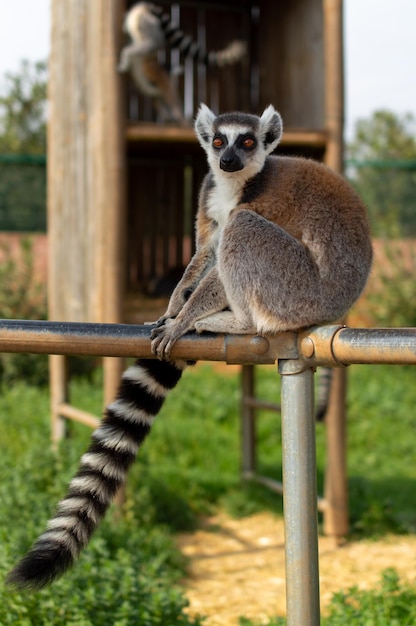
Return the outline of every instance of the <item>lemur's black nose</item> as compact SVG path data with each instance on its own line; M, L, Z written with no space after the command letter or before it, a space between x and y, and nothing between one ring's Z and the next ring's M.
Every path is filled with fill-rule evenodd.
M243 163L239 157L233 149L229 148L225 150L220 159L220 168L225 171L230 172L234 172L243 169Z

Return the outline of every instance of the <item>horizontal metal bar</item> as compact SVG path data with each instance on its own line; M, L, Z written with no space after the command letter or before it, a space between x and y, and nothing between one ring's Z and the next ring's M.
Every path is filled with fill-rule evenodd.
M339 366L353 364L385 364L416 365L416 328L350 328L342 326L323 326L309 329L299 335L300 353L306 362L313 365Z
M270 364L279 359L297 359L300 354L306 364L336 366L352 364L416 364L416 328L393 328L377 329L351 328L340 326L323 326L309 329L300 334L285 332L265 337L246 335L187 334L176 343L172 352L172 359L224 361L228 363L255 364ZM0 352L20 352L85 356L138 357L153 358L150 346L151 326L143 325L88 323L18 320L0 320Z
M333 351L336 359L342 363L405 364L416 364L416 328L364 329L343 328L334 336Z
M17 352L87 356L134 357L155 358L151 351L150 341L151 325L141 325L61 322L18 320L0 320L0 352ZM228 363L247 363L270 364L281 358L287 359L296 358L298 354L297 337L295 333L284 333L268 338L249 335L222 335L189 333L175 344L171 355L173 359L224 361Z

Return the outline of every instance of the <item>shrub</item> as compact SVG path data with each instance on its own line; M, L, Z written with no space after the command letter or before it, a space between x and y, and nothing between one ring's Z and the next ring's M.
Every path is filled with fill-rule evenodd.
M388 567L382 574L380 588L369 590L363 590L355 586L351 588L346 592L339 592L334 595L331 602L328 615L323 622L323 626L344 626L352 624L356 626L413 626L416 622L416 589L407 583L401 582L397 570Z
M14 255L9 244L5 242L0 242L0 253L1 257L0 270L0 319L46 319L46 287L35 280L34 273L33 251L32 240L28 237L19 239L19 255ZM10 354L0 353L0 381L4 384L8 385L20 380L37 385L46 385L48 380L48 360L46 355L16 353Z
M378 242L379 247L375 248L380 252L376 255L375 274L373 284L368 296L368 306L370 315L379 326L394 327L416 327L416 304L414 296L414 290L416 270L416 252L414 240L386 240Z
M184 612L187 602L178 586L185 572L185 563L167 529L150 521L146 524L131 515L115 516L110 511L93 540L73 569L51 587L36 593L19 593L0 585L0 625L39 626L145 626L200 626L201 618L189 618ZM85 428L82 436L64 440L56 456L49 447L48 400L46 392L18 383L13 388L2 391L0 416L2 429L0 465L0 575L2 579L42 530L56 503L62 496L90 432ZM140 510L140 493L135 500ZM146 500L141 499L142 508L146 508Z

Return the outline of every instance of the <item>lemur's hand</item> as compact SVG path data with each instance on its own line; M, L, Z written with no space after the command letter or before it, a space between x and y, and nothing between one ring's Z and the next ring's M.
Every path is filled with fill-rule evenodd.
M150 325L156 327L154 328L158 328L166 323L171 318L165 317L167 316L163 316L158 319L159 320L154 321L144 322L144 325Z
M171 351L176 341L186 333L190 329L184 324L179 322L172 318L168 318L160 323L157 327L152 330L151 335L151 348L153 353L161 360L170 360Z

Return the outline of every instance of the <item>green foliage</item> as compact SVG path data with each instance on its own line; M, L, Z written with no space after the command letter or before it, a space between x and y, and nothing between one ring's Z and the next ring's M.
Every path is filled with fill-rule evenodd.
M34 273L33 240L29 237L22 237L19 241L18 255L13 255L10 244L6 241L0 243L0 253L1 257L0 270L0 317L11 319L46 319L46 294L44 285L35 281Z
M416 157L416 121L413 114L409 113L400 115L388 110L378 110L368 119L361 119L357 121L355 131L355 138L348 147L348 155L359 161L382 159L386 160L403 159L412 159Z
M10 244L4 242L0 244L0 319L46 319L46 290L44 285L36 282L34 274L33 243L30 237L20 239L17 256L12 253ZM0 353L0 381L4 384L12 384L18 380L23 380L29 383L43 385L48 382L47 355L23 354L19 353L13 354Z
M414 532L416 528L416 473L412 465L416 433L413 407L416 399L415 368L410 366L352 366L349 371L348 414L348 464L350 519L352 532L358 536L377 537L389 532Z
M139 624L152 626L199 625L202 620L189 618L182 612L187 603L177 585L184 572L184 561L175 548L170 534L163 528L154 523L141 525L141 520L128 515L119 520L110 514L76 567L54 586L36 594L20 594L0 585L0 624L18 624L22 626L90 626L135 626ZM57 457L49 450L48 395L32 387L17 385L13 389L4 390L0 402L1 437L0 470L0 570L2 578L43 527L56 502L64 492L66 484L72 474L89 432L84 428L82 436L64 441Z
M93 542L87 554L85 554L76 570L50 588L35 595L23 594L0 590L0 623L39 626L66 626L70 625L89 626L135 626L139 624L152 626L193 625L201 624L200 618L188 618L182 610L188 605L177 585L181 571L172 559L172 541L159 530L139 530L121 525L117 532L107 533L105 526L101 537Z
M398 241L384 241L383 246L386 256L387 263L378 263L377 272L370 291L367 298L368 312L377 325L387 327L416 327L416 302L414 297L415 291L416 261L416 250L414 242Z
M47 66L45 62L41 61L34 63L24 60L21 64L20 70L17 74L7 73L0 89L0 153L39 154L46 154L46 100L47 78Z
M413 114L398 115L386 110L375 111L371 118L359 120L356 125L355 137L348 147L347 155L350 165L348 172L349 177L368 207L373 235L379 237L388 236L398 237L416 235L416 123Z
M363 590L355 586L351 588L346 592L339 592L333 595L327 614L322 618L322 626L378 626L413 626L416 622L416 589L407 583L401 581L395 569L389 568L382 573L380 585L378 589ZM240 626L283 626L287 623L283 617L276 617L265 623L260 623L245 619L240 619Z
M1 170L0 185L0 230L18 232L46 232L46 158L40 156L0 155L0 166Z
M401 582L396 570L389 568L383 572L379 589L369 590L363 590L355 586L351 588L346 592L339 592L333 595L328 614L323 621L323 626L342 626L352 624L359 626L413 626L416 622L416 589L408 584Z

